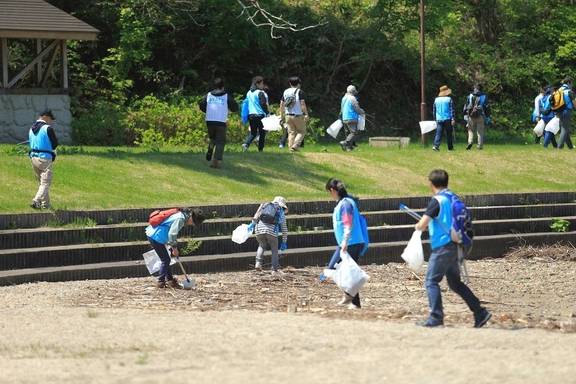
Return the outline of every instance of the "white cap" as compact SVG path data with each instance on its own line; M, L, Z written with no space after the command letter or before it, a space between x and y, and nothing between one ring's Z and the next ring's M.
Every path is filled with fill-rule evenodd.
M358 92L355 86L353 85L349 85L347 88L347 93L349 93L355 95L358 93Z
M276 196L273 201L273 203L276 203L281 207L285 209L289 209L288 208L286 204L286 200L284 197L280 196Z

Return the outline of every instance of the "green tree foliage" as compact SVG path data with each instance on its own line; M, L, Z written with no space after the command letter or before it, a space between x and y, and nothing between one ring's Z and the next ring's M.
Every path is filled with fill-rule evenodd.
M180 100L206 94L215 75L225 77L228 89L242 96L249 86L251 77L258 74L266 76L271 102L277 103L286 84L286 77L300 75L312 113L328 124L338 116L339 100L348 84L356 84L360 90L360 102L374 117L370 128L373 134L416 134L419 115L419 29L418 0L260 0L260 4L272 13L300 26L322 24L318 27L298 32L279 31L281 39L271 39L268 27L257 27L248 21L237 1L227 0L101 0L97 2L81 2L70 0L49 0L53 4L70 12L101 30L98 43L74 43L70 46L76 118L88 115L97 107L112 110L128 133L123 136L128 141L137 132L135 126L124 124L138 124L134 114L147 108L159 109L158 104L149 105L151 93L158 103L168 103L170 108L197 108ZM503 0L426 0L427 104L431 105L439 86L447 84L453 89L457 105L461 107L474 82L481 82L492 100L495 130L510 136L529 131L528 115L539 84L556 82L566 75L576 76L576 9L569 1ZM186 123L202 125L200 114ZM165 141L176 140L160 128ZM166 112L169 116L179 113L171 109ZM180 114L188 116L187 109L180 109Z

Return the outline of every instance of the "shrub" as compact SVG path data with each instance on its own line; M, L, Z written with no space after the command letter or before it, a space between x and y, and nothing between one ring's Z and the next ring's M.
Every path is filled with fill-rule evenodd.
M118 106L107 102L96 102L90 113L75 118L72 122L72 135L74 143L80 145L120 145L131 144L131 138L126 136L126 132L124 128L123 122L125 114Z

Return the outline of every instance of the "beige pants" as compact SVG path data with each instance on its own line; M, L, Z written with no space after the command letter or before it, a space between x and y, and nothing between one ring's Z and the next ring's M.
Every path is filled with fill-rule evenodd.
M34 171L36 178L39 183L39 187L35 197L32 201L44 207L50 207L49 189L51 184L52 178L52 160L44 159L36 157L31 158L32 167Z
M298 148L301 144L303 140L304 136L306 132L306 124L304 116L286 116L286 124L288 128L288 144L289 148Z
M484 117L480 116L478 117L470 117L468 121L468 144L472 144L474 139L474 132L477 131L478 141L478 149L483 147L485 128Z

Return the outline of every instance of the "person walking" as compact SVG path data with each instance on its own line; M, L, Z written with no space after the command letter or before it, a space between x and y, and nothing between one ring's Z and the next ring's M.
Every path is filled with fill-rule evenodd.
M206 219L201 209L182 208L165 219L157 226L150 225L146 227L145 232L150 243L162 262L158 276L157 287L162 288L170 287L177 289L182 288L177 279L173 276L170 265L171 257L166 245L170 246L172 255L178 257L180 253L178 247L177 238L178 234L185 225L199 226Z
M415 225L415 229L421 231L429 229L432 252L429 259L425 283L429 301L430 315L421 325L427 327L433 327L442 326L444 317L441 293L439 284L445 275L449 288L460 296L466 303L474 315L474 327L479 328L485 325L491 317L491 313L482 307L479 300L465 283L461 281L460 267L458 257L458 245L452 241L451 231L453 218L450 195L454 194L448 189L449 176L445 170L439 169L432 171L429 175L429 185L433 195L424 214L419 222Z
M542 120L547 125L554 117L554 113L551 108L551 100L554 89L552 86L548 86L543 89L543 94L541 98L539 98L538 115L535 122ZM557 148L557 143L555 138L555 134L549 131L544 131L543 135L544 139L543 147L547 148L550 142L554 148Z
M356 139L359 133L358 126L358 121L361 116L365 119L365 111L360 106L357 99L358 91L354 85L348 85L346 93L342 98L341 103L341 119L347 131L347 136L345 140L340 142L341 150L349 151L353 150L356 145Z
M546 88L545 86L541 86L539 90L539 94L535 97L534 102L534 107L533 111L531 115L531 122L535 124L537 124L541 119L541 107L541 101L545 94ZM542 137L535 134L535 144L539 144Z
M562 149L565 143L570 150L574 148L570 135L571 133L571 121L573 110L574 110L575 96L572 90L572 79L568 77L562 81L562 85L559 89L562 93L564 101L564 108L557 112L556 113L560 120L560 132L557 149Z
M264 90L265 86L263 76L257 76L252 79L252 84L250 89L247 93L246 97L248 101L248 107L250 131L245 141L242 145L244 153L257 136L258 138L258 148L259 152L263 151L265 144L266 130L265 132L262 120L263 118L269 115L268 96Z
M477 149L483 149L485 133L486 119L490 117L490 108L486 94L482 92L480 84L475 84L472 93L468 95L464 113L468 118L467 129L468 127L468 144L466 148L468 150L472 149L474 138L475 131L477 135Z
M358 206L356 201L353 197L349 195L343 182L337 179L330 179L326 184L325 189L334 200L338 202L333 211L333 228L336 241L338 246L334 255L328 267L332 269L341 261L339 254L346 251L357 264L364 248L365 243ZM342 305L347 305L349 309L360 309L361 305L359 293L352 297L344 291L342 300L337 304Z
M296 151L300 148L306 132L306 124L308 120L308 110L306 105L304 92L301 89L301 81L299 77L291 77L288 81L290 87L284 91L280 104L281 120L284 121L287 127L288 137L288 145L291 151Z
M52 169L56 156L55 151L58 145L58 140L52 125L55 119L54 116L50 110L45 110L33 124L29 131L29 155L34 173L39 185L37 192L30 206L35 209L50 209L51 205L49 191L51 186L53 173Z
M250 232L254 230L259 245L256 255L255 270L262 270L264 252L270 249L272 256L272 274L279 273L280 264L279 261L279 251L287 250L288 229L286 220L286 216L288 209L285 198L281 196L276 196L272 202L264 203L260 205L252 220L248 228ZM282 235L282 242L278 245L278 236L280 232Z
M217 77L214 81L214 90L210 91L199 103L199 108L205 113L205 117L209 139L209 143L206 155L206 161L212 161L210 167L215 168L220 168L223 158L224 149L226 142L227 121L229 112L237 112L239 109L237 102L234 100L233 95L228 93L225 89L223 79Z
M432 149L435 151L439 151L442 137L445 133L446 135L448 150L453 150L453 139L454 135L453 131L455 124L455 114L454 103L451 97L452 91L448 86L444 85L439 88L439 93L434 102L433 107L433 115L436 121L437 127Z

